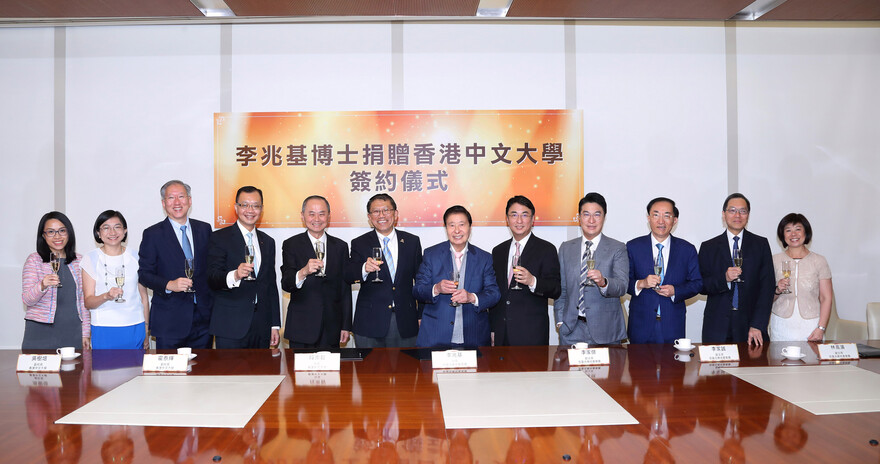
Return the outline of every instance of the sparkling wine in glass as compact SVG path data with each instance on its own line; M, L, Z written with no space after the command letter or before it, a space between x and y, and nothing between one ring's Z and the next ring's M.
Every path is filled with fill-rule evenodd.
M253 245L248 245L245 257L245 262L248 264L254 264L255 258L255 251ZM255 280L252 270L247 277L243 280Z
M186 277L191 280L194 274L194 260L191 258L187 258L185 261L185 266L184 268ZM185 291L188 293L194 293L195 291L191 286Z
M50 264L52 268L54 274L57 276L60 269L61 263L62 258L59 253L52 252L50 256ZM59 283L54 287L61 288L62 286L59 279Z
M739 247L733 251L733 260L735 267L742 269L743 261L742 251ZM745 282L738 276L733 282L740 283Z
M587 258L586 263L587 267L587 271L594 270L596 266L596 262L592 254L593 253L590 253ZM591 279L587 278L585 285L588 286L596 286L596 285Z
M381 266L384 260L384 256L383 251L381 247L372 247L372 258ZM379 283L384 281L379 278L379 270L375 271L375 277L371 281Z
M517 269L520 265L520 260L521 258L519 254L514 253L511 264L513 270L514 278L514 282L515 282L514 286L510 287L511 290L520 290L523 288L519 286L519 282L515 280Z
M789 279L791 275L791 265L790 261L782 261L782 274L784 278ZM790 288L791 284L789 282L789 287L780 293L786 294L790 294L791 292Z
M453 282L456 288L459 288L460 282L460 272L457 270L453 270L451 275L451 279ZM449 304L454 307L460 306L460 303L452 302Z
M115 275L115 281L118 288L123 289L124 284L125 280L125 271L124 266L116 268ZM118 303L122 303L127 302L123 297L122 292L114 301Z
M322 260L322 263L325 256L325 252L324 243L318 240L315 244L315 251L317 259ZM321 270L315 274L318 277L326 277L325 268L322 266Z
M656 274L659 278L663 272L663 268L662 253L658 252L657 258L655 260L653 266L655 276ZM662 284L658 281L654 288L655 290L659 290Z

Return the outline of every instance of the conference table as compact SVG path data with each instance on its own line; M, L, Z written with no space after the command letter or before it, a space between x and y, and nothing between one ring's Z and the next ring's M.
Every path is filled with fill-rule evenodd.
M189 375L284 375L284 379L244 428L167 427L120 425L59 425L55 421L141 374L142 351L88 350L77 360L63 364L60 374L16 373L17 350L0 351L0 462L21 463L41 462L94 463L104 462L417 463L450 462L458 463L745 462L880 462L880 412L815 415L694 357L678 352L670 345L626 345L609 347L610 365L569 367L567 347L480 347L477 372L534 372L582 370L639 422L632 425L515 428L449 429L445 427L437 381L429 360L421 360L410 350L376 348L359 361L342 361L339 372L295 372L291 350L196 350ZM757 348L739 344L740 367L765 366L786 370L788 362L780 357L781 344L769 343ZM815 344L801 343L808 356L799 365L819 365ZM880 373L880 358L848 362L868 371ZM880 347L880 341L866 341L869 346Z

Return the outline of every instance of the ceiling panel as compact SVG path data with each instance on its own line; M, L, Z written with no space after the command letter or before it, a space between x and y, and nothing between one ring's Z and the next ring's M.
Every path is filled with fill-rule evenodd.
M226 0L226 3L237 16L434 16L438 17L475 16L479 0Z
M514 0L506 17L518 17L585 18L644 19L688 19L727 20L750 4L753 0Z
M203 17L201 11L192 4L190 0L1 0L0 5L0 18L132 18L155 17Z
M880 0L788 0L759 18L759 20L880 20Z

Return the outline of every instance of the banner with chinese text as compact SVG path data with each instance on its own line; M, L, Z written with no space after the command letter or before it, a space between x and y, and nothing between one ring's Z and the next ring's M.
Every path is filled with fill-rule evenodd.
M331 227L368 227L366 201L376 193L389 193L398 204L400 226L441 226L443 213L450 205L461 204L471 212L475 225L504 225L506 199L519 193L530 198L536 206L536 225L571 225L577 200L583 195L583 159L582 112L578 110L471 110L457 111L280 112L276 113L215 113L215 227L235 222L234 197L239 186L253 185L263 190L265 207L260 227L302 227L300 216L302 199L313 194L325 196L331 204Z

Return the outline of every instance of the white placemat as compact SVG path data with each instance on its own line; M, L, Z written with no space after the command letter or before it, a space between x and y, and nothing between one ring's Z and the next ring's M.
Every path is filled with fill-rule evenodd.
M632 416L582 371L551 371L546 372L493 373L466 373L438 374L438 383L446 428L499 428L638 424Z
M61 424L87 424L110 425L243 428L285 377L278 375L263 376L137 376L55 422Z
M727 372L770 393L817 415L871 412L880 412L880 374L849 365L749 367L723 369Z

